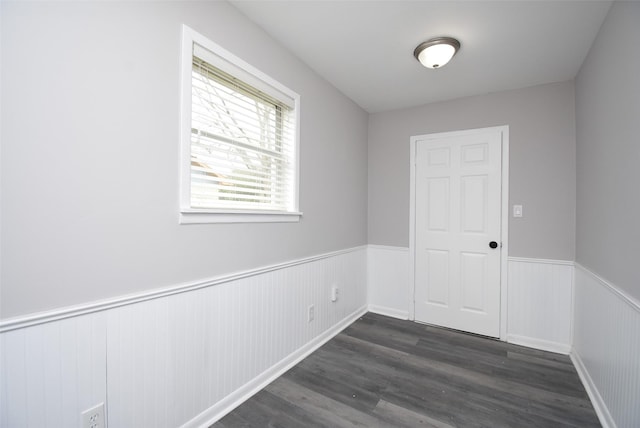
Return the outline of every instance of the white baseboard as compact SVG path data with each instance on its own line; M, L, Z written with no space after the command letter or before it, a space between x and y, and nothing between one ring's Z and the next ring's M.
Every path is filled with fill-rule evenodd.
M640 302L622 289L576 262L575 281L574 340L571 357L601 422L604 427L639 427L640 420L640 364L638 364L640 352L640 342L637 338L640 331Z
M509 342L544 350L566 354L570 353L572 342L573 286L574 269L573 262L558 260L516 258L510 256L508 263L507 333L505 339Z
M513 262L519 262L528 263L541 264L564 265L573 267L575 263L573 261L567 260L546 259L536 258L514 257L508 257L508 261Z
M375 305L370 304L368 307L369 311L370 312L398 319L407 320L409 319L409 315L408 311L398 310L398 309Z
M100 402L105 402L105 417L111 426L153 427L158 426L205 426L223 415L320 346L367 311L366 268L367 252L364 246L186 285L180 285L161 291L131 296L7 320L0 323L0 374L3 382L0 403L0 426L76 426L82 411ZM335 303L329 299L332 284L340 285L340 299ZM309 324L305 307L315 305L315 321Z
M208 427L223 417L269 384L323 345L334 337L362 316L367 313L367 308L365 305L329 329L289 355L220 401L183 425L183 428L201 428Z
M373 312L401 319L409 319L412 297L409 292L410 287L409 280L409 255L408 248L376 245L368 245L367 285L369 308Z
M616 425L604 401L590 375L580 357L576 352L572 351L570 357L576 369L578 374L595 410L600 422L604 428L616 428Z
M534 338L512 334L508 334L506 340L509 343L551 352L567 355L570 353L571 349L570 345L564 343L560 343Z
M408 247L388 246L389 245L368 244L367 248L374 249L388 251L396 251L406 253L408 253L409 249Z

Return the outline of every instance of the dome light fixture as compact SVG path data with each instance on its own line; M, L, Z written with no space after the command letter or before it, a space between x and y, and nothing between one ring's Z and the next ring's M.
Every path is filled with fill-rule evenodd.
M415 48L414 53L415 58L423 65L428 68L434 69L439 68L447 64L460 48L460 43L457 39L449 37L437 37L426 41L420 44Z

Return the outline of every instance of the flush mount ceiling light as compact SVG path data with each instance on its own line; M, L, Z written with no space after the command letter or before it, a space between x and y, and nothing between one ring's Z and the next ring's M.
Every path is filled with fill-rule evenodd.
M460 42L454 38L448 37L437 37L424 42L418 45L414 51L414 55L418 61L428 68L440 68L448 63L460 48Z

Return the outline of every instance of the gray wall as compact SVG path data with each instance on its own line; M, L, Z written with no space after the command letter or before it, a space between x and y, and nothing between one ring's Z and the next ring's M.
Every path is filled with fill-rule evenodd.
M370 115L369 121L369 214L368 235L370 244L409 246L409 140L411 136L439 132L503 125L510 126L510 204L523 204L524 218L509 218L509 256L570 260L574 260L575 238L575 143L574 82L563 82L437 103L415 108Z
M367 114L268 37L225 2L2 2L1 205L1 314L3 318L163 287L325 252L367 244ZM298 92L302 101L300 207L305 216L298 224L178 225L179 83L180 36L183 22Z
M640 276L635 265L640 259L640 41L640 3L616 1L613 5L576 79L577 177L577 262L621 288L640 300Z

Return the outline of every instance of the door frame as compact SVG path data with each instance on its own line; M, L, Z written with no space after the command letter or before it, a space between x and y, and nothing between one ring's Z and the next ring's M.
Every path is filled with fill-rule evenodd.
M479 132L498 131L502 133L501 186L501 240L502 244L500 275L500 340L506 341L507 331L508 297L508 259L509 203L509 125L500 126L418 135L410 137L410 194L409 249L409 320L415 320L415 238L416 228L415 224L416 194L416 156L417 142L425 140L437 140L443 138L471 135Z

